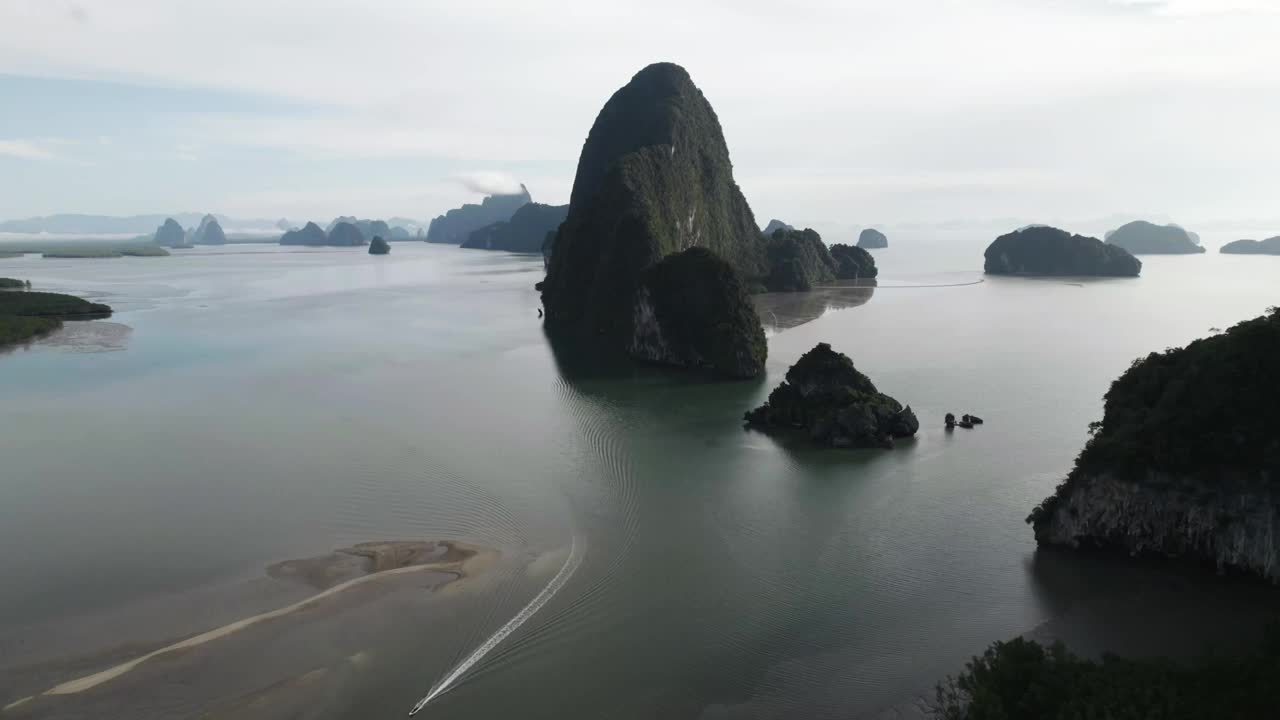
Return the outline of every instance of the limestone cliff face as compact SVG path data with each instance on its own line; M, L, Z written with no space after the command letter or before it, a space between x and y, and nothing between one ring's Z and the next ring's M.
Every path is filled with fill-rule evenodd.
M172 218L167 218L164 222L157 230L154 237L154 241L158 245L170 247L185 245L185 232L180 224L179 224Z
M1083 476L1035 525L1035 535L1038 543L1067 546L1119 550L1136 555L1159 555L1176 558L1186 558L1254 573L1274 582L1280 582L1280 493L1265 476L1235 475L1217 478L1209 486L1201 479L1153 471L1139 481L1128 481L1109 474Z
M547 276L541 287L548 331L557 334L573 334L649 359L648 343L636 344L637 323L658 322L657 328L643 323L642 337L662 337L664 361L702 366L707 358L713 368L738 377L749 364L728 360L741 350L754 357L754 337L762 331L750 303L738 305L739 290L765 276L763 244L749 206L734 180L727 147L715 112L683 68L662 62L643 69L609 99L596 120L582 149L567 216L551 244ZM708 326L732 328L738 333L712 333L733 346L708 349L673 345L693 339L670 325L675 315L663 315L671 300L657 293L668 285L655 283L650 270L666 258L696 248L702 249L724 261L730 272L698 253L669 268L705 291L708 307L686 309ZM732 317L716 318L708 313L731 309Z
M1195 254L1204 253L1205 249L1194 240L1191 233L1176 225L1159 226L1145 221L1135 221L1126 224L1106 235L1106 243L1123 248L1134 255L1145 254Z
M1107 393L1104 416L1067 479L1028 517L1039 543L1162 555L1244 570L1280 583L1280 362L1280 309L1238 325L1225 333L1141 359L1122 375Z
M880 231L872 228L868 228L861 231L856 247L867 249L882 249L888 247L887 235Z

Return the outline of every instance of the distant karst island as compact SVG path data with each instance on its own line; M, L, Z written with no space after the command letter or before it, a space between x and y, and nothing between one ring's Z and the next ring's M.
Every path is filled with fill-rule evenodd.
M796 229L791 225L780 220L776 219L771 219L762 232L767 237L771 237L777 230L783 230L792 231Z
M1280 255L1280 236L1276 236L1261 241L1249 239L1243 239L1227 243L1220 248L1220 253L1229 254L1247 254Z
M390 246L388 242L380 236L374 236L369 245L368 254L375 255L386 255L390 253Z
M1128 223L1106 234L1106 240L1108 244L1123 248L1133 255L1148 254L1197 254L1204 253L1205 249L1197 243L1198 238L1181 227L1173 224L1162 226L1141 220Z
M362 246L366 244L365 236L354 223L339 219L331 225L331 230L327 233L314 222L308 222L303 228L289 231L283 234L278 244L285 245L318 246Z
M156 245L171 248L189 248L193 246L187 242L186 233L180 224L173 218L166 218L163 224L156 230L153 240Z
M883 249L888 247L888 240L886 235L877 229L867 228L861 231L856 247L867 249Z
M472 232L495 223L509 221L517 210L533 201L526 187L522 184L519 192L514 194L486 196L480 204L465 204L431 220L425 238L427 242L460 245L467 241Z
M985 251L985 273L993 275L1092 276L1135 277L1141 272L1142 262L1119 246L1107 244L1095 238L1072 234L1056 228L1040 225L1033 225L998 237Z
M530 202L518 208L511 216L509 220L494 222L471 232L461 247L471 249L496 250L521 253L538 253L544 251L544 243L548 234L556 231L568 214L569 205L555 206Z
M919 422L911 408L878 391L872 381L857 370L849 356L834 351L828 343L820 343L803 355L788 371L785 381L772 391L766 403L745 414L744 419L748 426L764 428L801 429L816 443L839 448L892 448L896 439L913 436L919 430Z
M764 288L772 292L805 291L839 280L869 280L876 278L877 272L874 259L863 249L840 244L828 248L817 232L811 229L797 230L778 229L765 242L768 273L764 280Z
M203 219L191 237L191 244L198 245L221 245L226 244L227 238L220 224L214 215L208 213Z

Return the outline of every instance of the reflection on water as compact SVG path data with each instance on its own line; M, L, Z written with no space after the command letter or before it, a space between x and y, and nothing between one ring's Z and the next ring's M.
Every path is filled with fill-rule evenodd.
M767 332L776 333L811 321L820 317L828 311L856 307L867 303L876 291L876 280L849 281L841 281L805 292L781 292L758 294L752 298L761 321Z

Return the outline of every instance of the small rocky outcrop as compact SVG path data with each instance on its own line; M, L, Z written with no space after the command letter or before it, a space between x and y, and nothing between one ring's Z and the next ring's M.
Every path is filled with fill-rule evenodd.
M1143 263L1118 245L1107 244L1095 238L1071 234L1059 229L1036 224L999 237L985 251L985 273L995 275L1089 276L1136 277L1140 272Z
M747 425L764 428L803 428L814 442L835 447L893 447L895 439L913 436L919 430L919 422L911 408L902 406L897 400L878 391L870 379L858 371L848 356L835 352L828 343L819 343L788 370L785 381L772 391L766 403L744 415Z
M380 236L374 236L369 245L368 253L372 255L386 255L390 253L390 245L385 239Z
M1205 249L1197 244L1191 233L1179 226L1173 224L1161 226L1145 221L1133 221L1107 234L1107 243L1123 248L1134 255L1147 254L1195 254L1204 253Z
M763 230L763 235L766 237L772 237L777 230L793 231L797 229L789 224L777 219L771 219Z
M1239 240L1227 243L1220 248L1220 253L1231 254L1253 254L1280 255L1280 235L1262 241L1247 239Z
M1252 573L1280 583L1280 415L1280 309L1273 308L1267 315L1237 325L1222 334L1195 341L1185 347L1152 354L1134 363L1106 392L1103 419L1091 427L1092 435L1065 481L1028 516L1038 543L1181 558Z
M733 178L727 145L713 109L682 67L661 62L641 70L605 104L588 135L580 157L567 216L550 247L547 277L539 284L546 313L545 324L551 337L583 339L646 359L716 369L736 378L761 372L766 348L760 323L750 303L741 301L745 288L766 275L763 246L752 212ZM672 277L684 278L690 287L671 282ZM715 340L699 338L701 332L711 332Z
M888 247L888 243L887 236L882 232L873 228L868 228L861 231L857 244L857 247L865 249L882 249Z
M280 245L296 245L319 246L327 244L327 237L325 231L313 222L309 222L302 228L285 232L280 239Z
M221 245L226 243L226 237L224 232L217 220L212 214L207 214L202 220L195 232L193 238L193 244L200 245Z
M509 221L517 210L533 201L526 187L521 185L521 191L515 194L505 195L491 195L484 198L480 204L469 203L438 216L430 222L426 235L426 242L460 245L467 240L472 232L493 223Z
M164 222L157 230L154 237L154 242L158 245L166 247L177 247L185 245L185 231L177 221L172 218L167 218Z
M327 240L326 244L336 246L360 246L366 244L366 239L359 229L355 224L347 222L338 222L328 234Z
M766 241L766 255L769 271L764 283L767 290L774 292L807 291L818 285L828 284L836 278L836 264L829 250L817 232L811 229L797 230L778 229Z
M499 221L472 232L461 247L471 249L482 249L524 253L541 253L548 233L556 231L567 215L568 205L554 206L530 202L519 208L508 221Z
M836 244L830 247L830 253L835 265L835 274L838 279L849 280L864 280L875 279L879 273L874 258L869 252L862 248L845 244Z

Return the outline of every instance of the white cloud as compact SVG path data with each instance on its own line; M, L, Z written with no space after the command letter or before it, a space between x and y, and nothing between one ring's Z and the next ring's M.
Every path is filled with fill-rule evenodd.
M30 160L50 160L57 156L38 142L18 139L6 140L0 139L0 156L4 156Z

